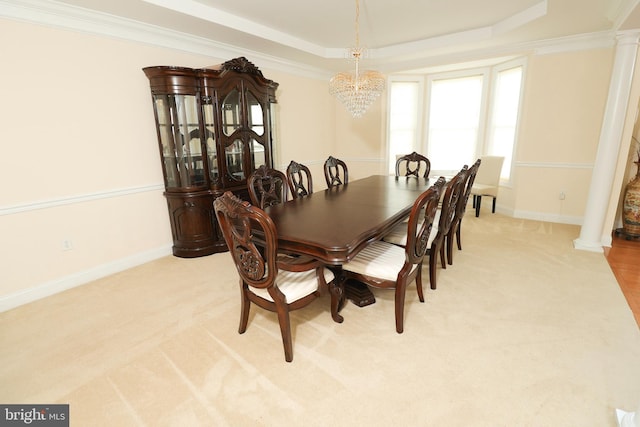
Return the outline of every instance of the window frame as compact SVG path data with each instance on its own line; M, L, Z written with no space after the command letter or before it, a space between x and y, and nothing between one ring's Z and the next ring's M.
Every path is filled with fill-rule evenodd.
M454 70L445 72L404 75L391 75L388 79L388 86L391 87L395 81L401 82L412 81L419 82L418 105L417 109L418 119L416 126L416 139L413 150L419 152L427 152L429 132L429 116L431 84L434 80L451 79L483 74L483 93L481 103L480 122L478 128L478 137L476 145L476 157L479 158L484 155L490 155L489 148L489 143L493 131L491 127L495 94L497 89L496 80L499 72L518 67L522 69L517 118L515 126L511 160L508 164L509 179L501 178L501 186L511 186L512 184L521 125L527 73L527 57L519 57L499 62L488 66ZM387 117L386 163L385 168L389 169L391 162L391 136L390 121L391 114L390 89L387 95L388 112ZM436 173L447 174L457 173L457 171L445 171L435 170Z
M500 72L519 67L522 69L521 74L520 93L519 93L517 117L514 132L514 140L512 146L511 162L506 163L509 169L509 177L505 180L501 175L500 185L507 186L512 185L515 160L519 138L520 127L522 118L523 100L525 91L526 77L526 68L527 62L525 56L497 64L492 67L491 81L492 89L490 100L492 101L496 99L497 83L497 77ZM487 121L487 125L492 123L493 119L492 115L494 111L492 102L488 112ZM485 141L490 141L493 135L493 129L488 125ZM493 155L487 144L483 151L484 155ZM500 153L495 154L500 156Z
M414 134L414 138L412 151L419 151L420 141L422 141L424 111L425 75L396 75L388 77L388 87L391 88L394 82L416 82L418 86L417 92L416 127ZM393 168L391 166L391 150L392 152L391 135L392 131L391 126L391 95L392 89L386 91L386 102L389 107L387 113L386 139L387 143L385 152L387 161L385 167L389 172L393 169L393 173L395 173L395 159L393 159Z
M481 68L476 68L431 74L427 76L426 93L424 103L425 107L424 116L424 126L423 139L420 146L422 152L427 153L429 148L429 131L431 100L432 86L434 81L449 80L479 76L482 76L482 86L478 127L476 136L475 157L478 158L484 150L484 144L486 132L486 123L488 103L488 99L487 95L489 88L489 84L490 68L485 67ZM431 169L438 174L447 176L456 174L460 170L447 170Z

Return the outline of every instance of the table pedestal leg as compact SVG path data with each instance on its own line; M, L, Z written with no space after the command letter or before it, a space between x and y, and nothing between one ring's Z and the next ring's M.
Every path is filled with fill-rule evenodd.
M371 304L375 304L375 297L371 291L366 284L359 282L355 280L347 280L345 284L345 295L346 299L350 300L359 307L364 307Z

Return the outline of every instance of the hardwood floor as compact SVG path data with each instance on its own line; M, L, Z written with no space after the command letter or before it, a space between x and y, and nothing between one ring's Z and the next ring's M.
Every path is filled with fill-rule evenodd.
M612 270L630 307L639 326L640 326L640 239L627 240L623 237L614 235L611 249L605 248L605 255Z

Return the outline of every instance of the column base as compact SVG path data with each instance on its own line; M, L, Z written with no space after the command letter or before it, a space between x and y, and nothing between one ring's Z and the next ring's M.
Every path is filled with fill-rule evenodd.
M588 242L578 238L573 241L574 247L575 249L589 251L593 252L604 253L603 246L601 242Z

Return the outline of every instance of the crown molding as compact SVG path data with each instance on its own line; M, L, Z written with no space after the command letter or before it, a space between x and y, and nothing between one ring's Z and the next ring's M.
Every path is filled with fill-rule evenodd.
M327 57L327 49L323 47L259 23L227 12L196 0L141 0L147 3L162 7L178 13L189 15L212 23L230 28L239 30L244 33L248 34L286 46L291 47L321 57Z
M260 68L268 68L296 75L319 79L327 79L334 73L330 70L316 67L300 62L258 52L152 25L51 0L0 0L0 17L113 38L217 58L230 58L240 56L249 56ZM455 50L446 54L432 54L439 44L445 42L449 45L454 44L461 38L465 40L469 37L488 37L491 31L486 28L467 32L393 47L378 49L373 56L382 59L374 62L376 66L391 73L437 65L458 63L481 57L485 58L533 53L540 55L598 48L609 48L615 45L616 31L599 32L539 41L479 49L459 51ZM414 53L413 59L392 58L392 49L404 48L403 53ZM543 3L546 8L546 2L542 2L527 13L533 15L542 13ZM336 49L330 56L336 55L341 49Z
M149 24L58 2L46 0L0 0L0 17L29 23L33 23L85 33L130 41L202 55L218 58L230 58L240 56L250 56L253 62L260 66L299 75L318 78L326 78L331 75L329 71L255 51L245 49Z
M142 0L145 2L177 12L202 19L215 24L240 30L245 33L327 59L338 59L344 57L343 48L324 47L261 24L227 12L196 0ZM392 58L408 52L412 52L424 47L442 48L452 44L473 42L479 40L487 40L494 36L522 26L547 14L547 0L542 0L532 6L493 24L488 26L407 43L402 43L384 47L368 49L372 58Z
M540 55L553 54L574 51L608 48L615 46L617 32L613 30L599 32L582 34L541 41L532 45L535 54Z

